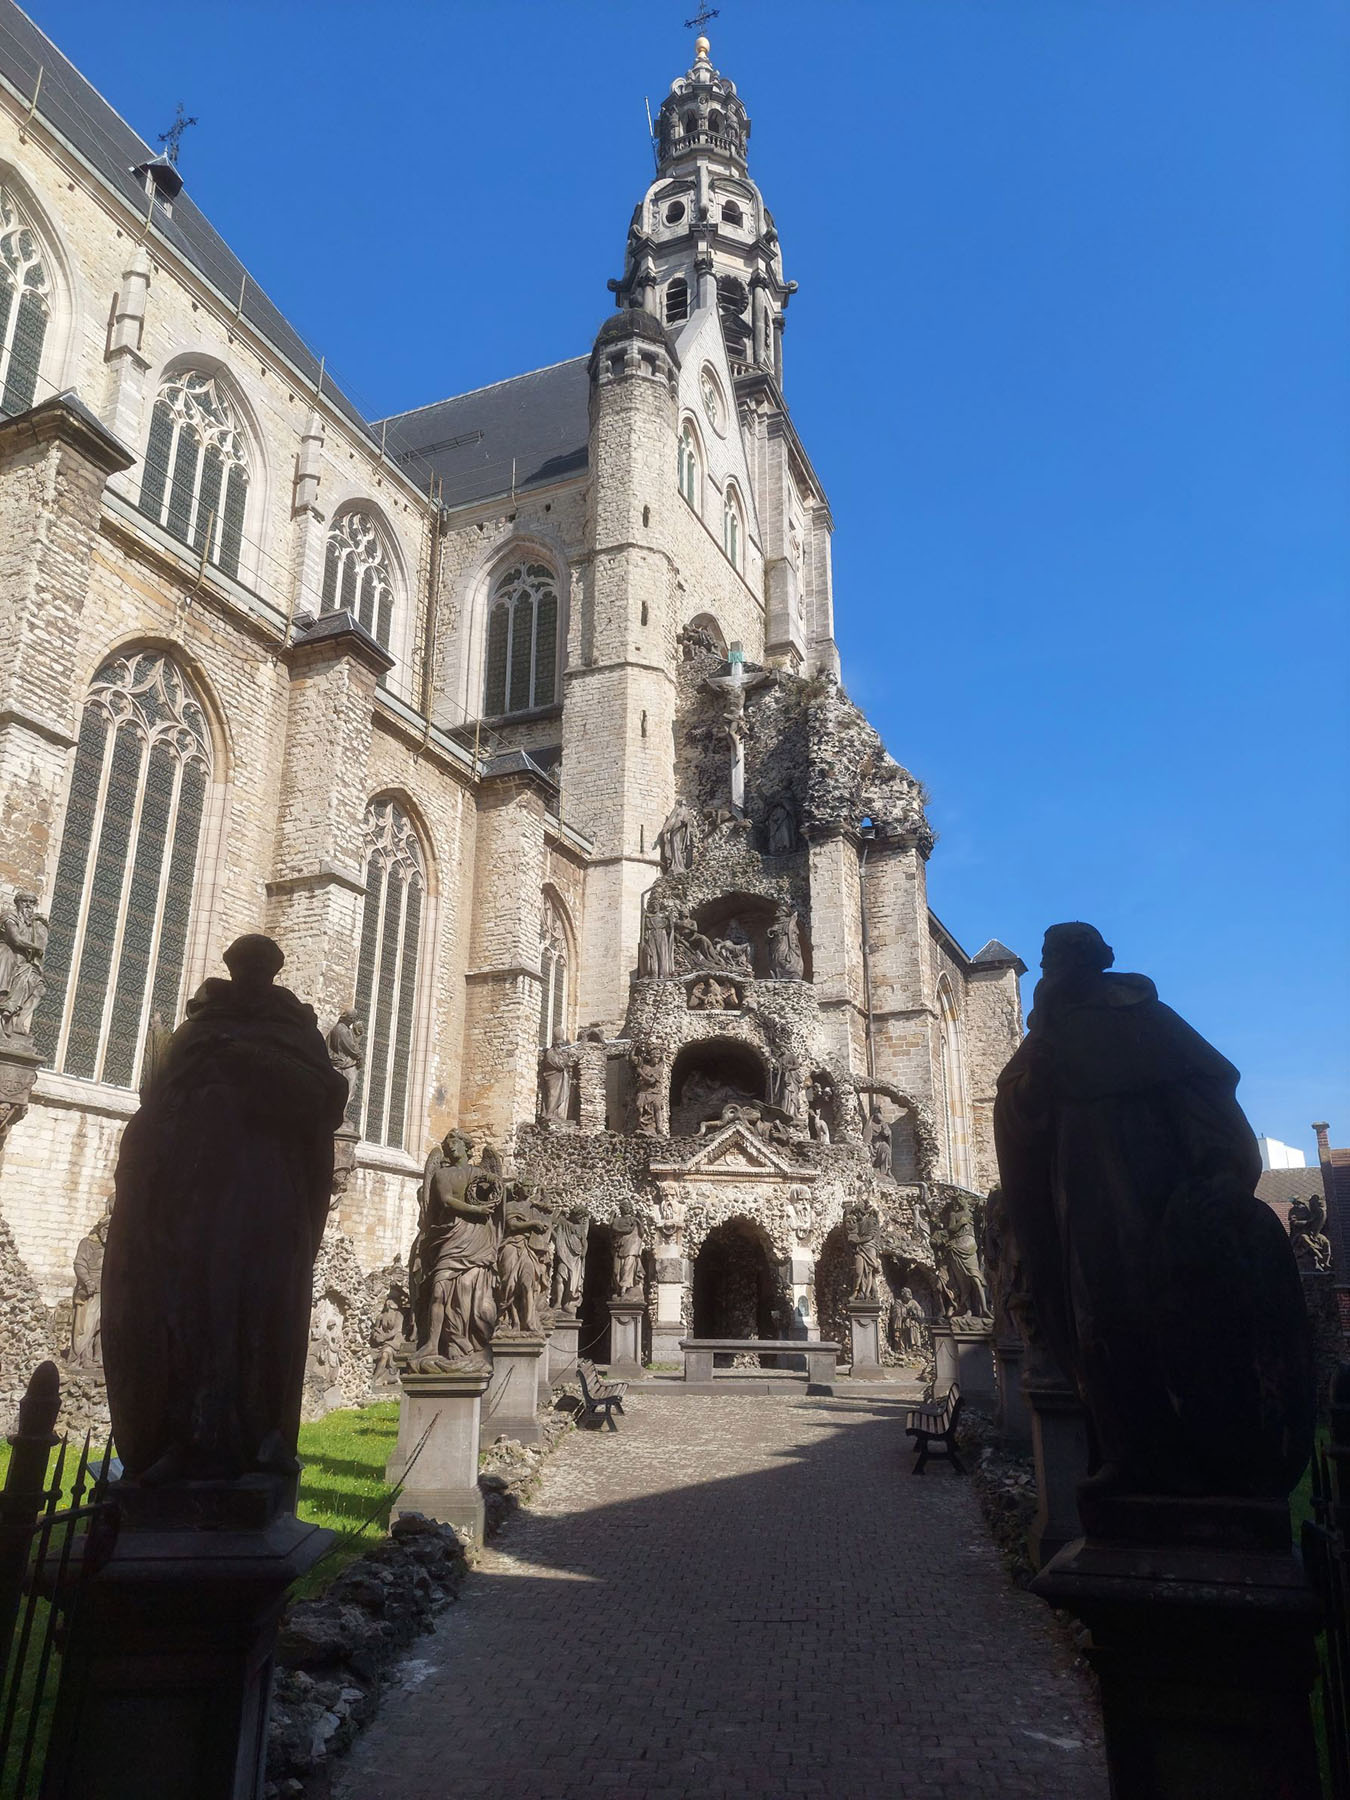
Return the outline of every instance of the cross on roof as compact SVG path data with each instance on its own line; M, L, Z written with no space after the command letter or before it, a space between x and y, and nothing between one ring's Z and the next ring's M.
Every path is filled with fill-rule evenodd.
M704 34L708 21L718 16L720 11L716 8L709 8L706 0L700 0L700 8L695 17L685 21L685 27L689 29L696 29L700 34Z
M195 117L185 117L182 100L177 103L177 112L175 120L166 132L158 135L157 141L164 145L167 158L170 163L177 165L181 139L185 130L199 122Z

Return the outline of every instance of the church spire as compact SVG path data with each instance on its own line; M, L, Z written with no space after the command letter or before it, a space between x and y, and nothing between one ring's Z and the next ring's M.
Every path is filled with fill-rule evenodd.
M658 168L663 175L703 160L723 163L744 176L750 130L750 119L733 83L714 68L710 60L710 42L705 35L696 39L694 64L683 77L677 79L660 108L657 127Z

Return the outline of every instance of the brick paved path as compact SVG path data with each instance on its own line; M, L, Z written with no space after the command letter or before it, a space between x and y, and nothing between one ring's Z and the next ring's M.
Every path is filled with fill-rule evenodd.
M756 1795L781 1800L846 1800L913 1795L948 1800L1106 1800L1095 1706L1041 1603L1011 1587L990 1543L969 1484L940 1464L912 1480L898 1406L888 1402L719 1396L668 1398L635 1395L617 1434L572 1433L551 1461L535 1506L509 1525L431 1638L424 1639L334 1784L335 1800L709 1800Z

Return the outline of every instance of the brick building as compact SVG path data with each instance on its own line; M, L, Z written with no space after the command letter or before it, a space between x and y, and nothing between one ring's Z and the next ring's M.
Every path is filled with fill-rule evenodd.
M151 151L16 7L3 0L0 20L0 589L10 653L0 670L0 878L50 921L31 1097L3 1142L0 1212L47 1302L68 1292L73 1249L102 1207L147 1050L238 933L265 928L287 953L286 979L328 1025L350 1007L365 1029L352 1117L361 1139L337 1220L368 1269L407 1253L425 1151L456 1123L594 1214L597 1258L613 1206L631 1196L643 1222L654 1336L688 1325L705 1245L726 1279L709 1304L723 1326L755 1310L819 1317L844 1204L869 1194L883 1211L890 1275L924 1282L927 1205L943 1184L980 1191L993 1179L993 1081L1021 1034L1017 957L996 942L969 956L927 909L924 797L839 686L828 503L784 401L784 322L791 293L778 236L747 164L749 117L703 41L659 111L658 174L633 214L613 315L577 358L380 422L362 419L193 204L173 163ZM540 1048L558 1036L561 1075L549 1091L568 1116L537 1123Z

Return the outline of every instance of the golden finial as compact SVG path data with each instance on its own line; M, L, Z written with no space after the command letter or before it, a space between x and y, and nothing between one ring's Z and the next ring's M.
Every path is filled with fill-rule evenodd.
M695 46L696 60L708 60L710 51L710 43L708 37L700 36L696 39Z

